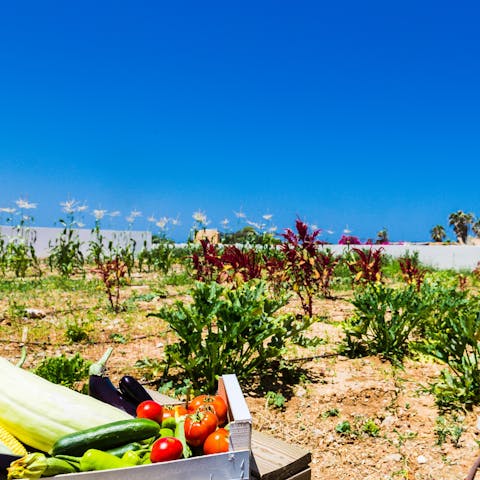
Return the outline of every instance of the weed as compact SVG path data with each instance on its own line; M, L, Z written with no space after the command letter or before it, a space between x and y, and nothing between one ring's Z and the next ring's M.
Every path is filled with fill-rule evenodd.
M282 409L285 407L286 399L282 393L278 392L268 391L265 398L266 398L266 408L271 407L278 409Z

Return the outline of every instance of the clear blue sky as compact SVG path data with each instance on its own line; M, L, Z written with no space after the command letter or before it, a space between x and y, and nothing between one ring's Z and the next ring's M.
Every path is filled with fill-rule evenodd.
M346 228L364 240L386 227L391 240L428 241L431 227L441 223L453 239L447 216L458 209L480 216L480 30L480 4L475 1L285 1L134 1L86 0L81 2L18 0L0 4L0 208L13 207L20 197L36 204L35 226L53 226L63 215L60 202L73 198L90 208L79 217L89 227L93 224L92 210L121 211L121 216L104 220L104 225L123 228L132 209L142 212L132 225L136 229L159 229L148 217L178 219L179 225L169 225L169 236L183 241L193 225L192 213L202 210L215 228L227 217L233 230L246 224L233 213L243 211L250 222L261 223L266 213L279 231L294 225L296 216L324 230L323 239L336 241Z

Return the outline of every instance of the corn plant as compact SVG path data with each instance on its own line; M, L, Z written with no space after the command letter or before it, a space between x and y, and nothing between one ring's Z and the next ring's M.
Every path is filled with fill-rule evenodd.
M278 310L285 305L287 298L279 299L272 299L267 296L265 281L253 280L234 288L213 282L205 283L197 282L191 293L193 301L190 305L179 300L172 306L163 307L160 311L149 315L158 317L166 321L177 337L177 341L166 346L166 374L171 367L180 369L185 377L189 379L196 389L213 392L216 388L218 375L234 373L241 379L245 380L264 369L270 361L281 359L287 340L303 332L311 324L299 321L291 314L277 314Z
M50 253L47 260L51 270L56 269L63 277L68 277L83 270L84 262L84 256L81 250L81 243L73 227L73 220L67 223L66 221L61 219L59 224L63 225L63 230L55 242L49 244L50 249Z
M365 289L357 289L351 302L355 307L352 317L347 320L344 325L345 338L342 347L343 352L352 357L371 354L378 354L395 363L400 363L408 352L411 336L426 320L430 313L430 306L413 286L396 289L378 283L366 284Z

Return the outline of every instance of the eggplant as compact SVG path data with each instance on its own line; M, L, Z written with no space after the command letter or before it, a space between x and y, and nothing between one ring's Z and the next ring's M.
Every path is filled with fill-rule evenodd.
M134 405L138 406L141 402L153 399L146 389L141 385L139 381L132 376L128 375L124 375L121 379L119 383L119 388L124 397L131 401Z
M110 347L98 362L92 364L89 369L89 373L88 394L93 397L99 400L109 404L122 410L133 416L136 416L136 405L123 396L121 392L116 388L110 379L105 373L106 369L106 363L112 352L114 349Z

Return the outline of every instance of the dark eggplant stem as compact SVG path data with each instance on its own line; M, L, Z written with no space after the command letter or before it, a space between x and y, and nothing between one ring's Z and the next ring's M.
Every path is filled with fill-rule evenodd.
M99 400L109 404L124 411L133 416L136 416L136 406L126 398L122 394L114 385L110 379L106 374L106 363L112 352L113 348L110 347L98 362L91 364L89 371L89 376L88 391L89 395Z

